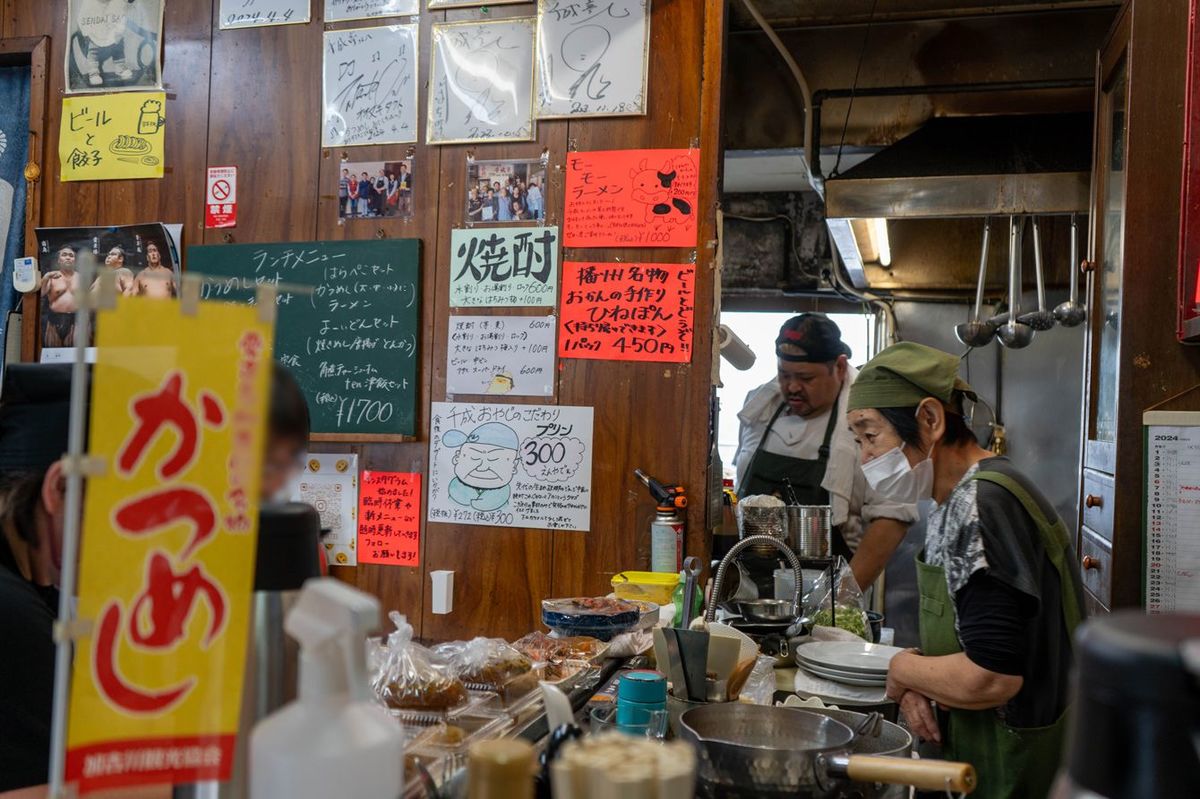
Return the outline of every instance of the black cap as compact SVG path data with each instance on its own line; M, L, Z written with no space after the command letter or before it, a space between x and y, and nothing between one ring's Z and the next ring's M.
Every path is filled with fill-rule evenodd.
M69 364L34 364L20 363L7 365L0 398L0 471L24 473L41 473L67 453L68 444L70 398L73 366Z
M776 342L776 356L782 360L790 362L811 363L828 363L843 355L850 357L852 353L850 348L841 340L840 328L823 314L815 313L804 313L791 318L782 326Z
M1148 615L1140 610L1128 610L1088 621L1076 636L1077 664L1072 712L1068 767L1075 784L1100 796L1137 798L1194 795L1200 760L1194 741L1200 738L1200 664L1196 664L1194 651L1200 647L1200 615Z
M299 589L308 578L320 576L319 554L320 536L320 516L314 507L302 503L265 503L259 509L259 527L254 587L255 591L287 591Z

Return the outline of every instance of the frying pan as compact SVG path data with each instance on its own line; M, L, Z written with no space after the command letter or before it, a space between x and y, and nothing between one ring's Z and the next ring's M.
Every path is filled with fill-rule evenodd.
M875 783L912 785L921 789L969 793L975 789L975 771L968 763L853 755L855 735L849 726L831 718L801 709L730 703L694 707L683 714L680 720L681 737L693 744L698 753L701 794L716 799L768 798L833 799L846 796L853 783Z

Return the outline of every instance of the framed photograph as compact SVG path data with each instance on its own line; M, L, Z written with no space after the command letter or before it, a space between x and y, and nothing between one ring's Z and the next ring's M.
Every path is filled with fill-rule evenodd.
M342 161L338 186L339 208L339 220L343 222L350 220L392 218L410 220L414 217L412 159L382 162L358 162Z
M325 10L324 21L328 23L339 21L373 19L385 17L419 15L420 0L325 0Z
M161 65L161 37L163 18L163 0L67 0L67 45L65 49L66 93L109 92L121 90L158 89L162 88Z
M585 13L580 12L579 3L572 0L538 0L536 114L539 119L578 117L645 115L649 56L650 0L607 0Z
M311 19L311 0L220 0L219 11L219 26L220 30L308 23Z
M167 299L177 298L179 289L180 267L172 237L165 225L153 223L113 227L37 228L39 267L43 277L40 292L40 321L39 340L43 351L75 346L75 313L77 302L76 290L82 287L92 291L98 290L100 275L107 271L115 272L117 291L123 295ZM88 287L81 286L81 267L89 259L97 273Z
M449 8L461 8L491 6L508 5L529 2L528 0L428 0L428 9L431 10Z
M532 106L533 78L534 17L481 22L474 21L434 24L426 139L429 144L514 141L530 141L536 137Z
M513 225L522 223L543 224L546 218L548 165L540 160L468 160L466 181L467 193L464 221L467 225Z
M418 137L417 102L418 25L409 24L329 31L324 34L323 100L324 116L322 131L323 146L327 147L416 142Z

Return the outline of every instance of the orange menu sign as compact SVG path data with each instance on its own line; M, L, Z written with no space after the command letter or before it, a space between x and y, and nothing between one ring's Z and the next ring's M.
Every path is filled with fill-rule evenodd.
M239 721L254 568L265 407L271 363L272 329L254 307L204 302L189 316L176 304L121 296L114 310L99 311L91 409L90 453L107 467L88 479L82 528L78 615L92 627L76 644L70 701L66 777L83 791L137 785L229 779Z
M565 358L674 362L690 362L692 353L695 273L695 264L640 264L565 262L563 268L559 336L559 356Z
M359 501L358 560L360 564L394 565L415 567L419 565L421 480L420 473L365 471L361 475Z
M697 210L700 150L692 149L573 152L567 155L564 221L564 246L572 248L634 247L695 247L697 243Z

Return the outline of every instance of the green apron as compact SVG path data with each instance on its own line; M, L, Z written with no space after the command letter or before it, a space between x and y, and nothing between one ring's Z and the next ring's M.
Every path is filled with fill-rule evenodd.
M978 788L973 795L982 799L1043 799L1049 791L1059 768L1064 741L1066 711L1052 725L1036 728L1010 728L994 709L982 710L950 709L943 730L942 756L947 759L972 763L978 773ZM1038 504L1020 484L1010 476L995 471L979 471L971 478L999 485L1017 498L1035 523L1045 550L1060 579L1063 616L1071 636L1082 618L1076 588L1078 579L1069 562L1070 543L1066 528L1060 518L1048 519ZM919 618L922 653L928 656L950 655L962 652L956 631L954 602L949 592L943 568L926 564L919 555L916 561L920 606Z
M817 459L804 459L768 452L764 448L773 425L788 406L786 399L773 414L752 457L739 490L739 497L761 494L777 496L790 504L809 505L830 505L830 494L821 485L825 477L838 415L838 400L833 404ZM831 537L831 546L835 554L848 558L852 556L839 531L833 530Z

